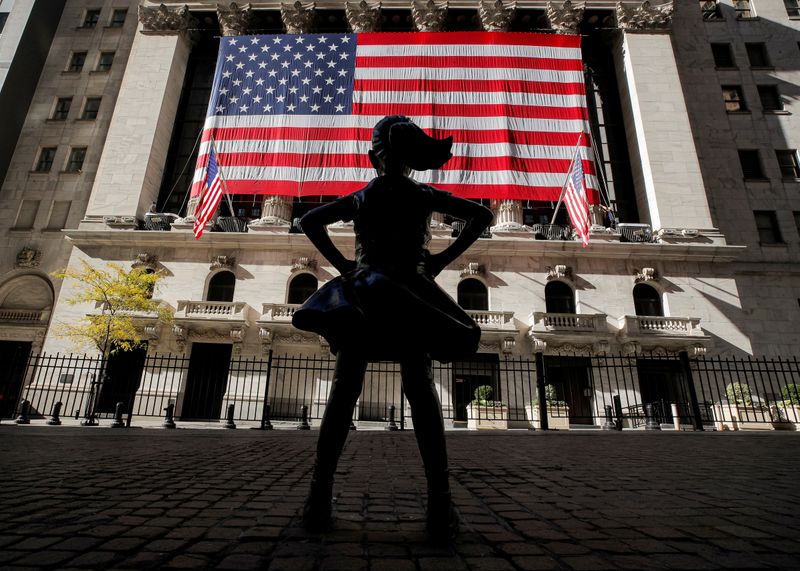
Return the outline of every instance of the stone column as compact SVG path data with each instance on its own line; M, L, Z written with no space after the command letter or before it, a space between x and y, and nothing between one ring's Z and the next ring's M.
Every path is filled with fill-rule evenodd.
M380 2L374 7L370 6L365 0L361 0L358 4L347 2L345 3L346 15L350 29L353 33L372 32L378 31L380 23L381 9Z
M186 7L171 9L162 4L158 7L139 6L140 29L133 42L84 220L80 223L82 228L104 224L111 227L131 229L137 227L137 221L157 199L159 192L192 42L192 30L198 25Z
M501 0L480 0L478 12L484 31L497 32L507 31L515 13L516 3L512 1L506 7ZM495 215L494 224L491 228L492 232L524 231L522 205L521 201L515 200L491 200L491 208Z
M618 3L616 10L617 26L622 30L614 56L633 174L636 196L640 214L656 231L663 228L689 228L714 232L706 192L701 174L687 109L680 86L681 82L669 32L672 24L673 7L671 2L652 7L649 2L631 7Z
M272 227L279 226L289 226L291 223L292 203L290 198L280 195L266 195L262 204L261 218L252 222L248 226L250 230L255 231L268 230ZM292 4L281 3L281 17L288 34L297 34L310 33L313 25L315 4L313 2L304 6L300 1L296 1Z

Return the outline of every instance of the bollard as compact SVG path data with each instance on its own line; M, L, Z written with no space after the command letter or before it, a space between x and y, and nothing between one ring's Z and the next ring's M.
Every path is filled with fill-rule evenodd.
M235 404L229 404L227 410L226 421L223 428L230 429L236 429L236 425L234 421L235 408Z
M645 404L645 418L646 416L645 430L661 430L660 425L654 417L653 412L653 404Z
M604 405L605 413L605 421L602 426L602 430L616 430L616 425L613 419L612 406L610 405Z
M615 421L615 427L617 431L623 431L623 415L621 403L621 398L618 394L613 397L614 408L616 420Z
M299 423L297 426L297 430L310 430L310 425L308 421L308 407L304 404L301 408L301 418Z
M114 419L110 426L113 428L125 428L125 423L122 418L124 413L125 406L123 402L117 402L115 410Z
M273 430L273 426L271 422L269 417L270 411L270 404L265 404L263 408L263 413L260 425L257 429L264 430Z
M671 408L673 419L674 428L677 432L681 430L680 417L678 412L678 408L676 403L671 403Z
M353 420L351 418L351 421L349 429L351 431L356 431L357 429L357 428Z
M15 422L17 424L30 424L29 412L30 406L30 402L27 400L23 400L20 404L20 413Z
M51 418L47 421L46 425L61 425L62 423L60 419L60 414L63 404L60 400L59 402L55 403L52 409L51 414Z
M389 420L388 424L385 428L386 431L397 431L398 429L395 420L395 406L392 404L389 408Z
M174 421L174 414L175 404L171 402L164 408L165 414L164 420L162 423L162 427L168 429L175 429L176 425Z

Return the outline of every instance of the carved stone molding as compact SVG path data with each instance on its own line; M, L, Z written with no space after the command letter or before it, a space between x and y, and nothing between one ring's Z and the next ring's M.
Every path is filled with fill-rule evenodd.
M145 252L140 252L142 253L137 254L136 259L131 263L132 268L137 269L150 270L155 271L157 267L158 259L157 255Z
M640 269L635 270L635 283L640 283L650 281L654 281L658 280L658 276L657 271L653 268L644 267Z
M610 350L610 342L603 340L594 343L592 349L595 354L599 354L608 353Z
M213 256L210 261L210 269L215 270L222 269L233 270L236 265L236 258L229 256Z
M262 346L266 346L268 348L272 345L273 339L273 332L271 328L260 327L258 332L258 336Z
M15 264L15 268L35 268L39 266L41 261L42 253L40 250L25 246L18 253L16 257Z
M546 16L550 28L561 34L577 34L579 26L582 20L584 12L584 7L578 8L574 6L570 0L566 0L559 6L552 2L548 2L546 9Z
M642 349L640 343L631 341L621 344L621 350L622 354L628 356L635 356L641 354Z
M700 344L696 344L689 347L687 347L687 351L690 356L698 357L703 356L707 353L707 347Z
M485 266L477 262L470 262L460 271L460 277L463 278L473 276L485 276L486 272Z
M292 261L291 271L294 272L302 271L306 271L315 272L317 268L317 262L315 259L307 257L300 257L293 260Z
M564 265L557 265L553 266L546 266L547 273L546 278L548 280L561 279L572 280L572 270L570 266Z
M240 5L232 1L228 7L221 5L217 5L217 14L223 36L229 36L246 35L251 27L254 19L254 15L250 3Z
M136 218L132 216L119 216L109 215L107 216L103 216L103 222L108 226L115 229L138 229L138 222Z
M312 29L314 16L315 3L312 2L308 7L304 7L300 1L297 1L292 4L284 3L281 4L281 18L288 34L295 34L310 33Z
M622 2L618 2L616 6L616 12L617 26L621 29L627 31L660 30L667 30L671 28L674 7L672 1L656 6L652 6L650 2L646 0L640 5L635 7L626 7Z
M274 344L284 344L299 345L303 344L308 345L319 345L319 336L311 334L307 335L299 332L293 332L285 335L274 334Z
M244 327L235 327L230 329L230 338L234 343L238 343L240 344L244 341L245 329Z
M568 356L578 355L583 356L592 356L595 347L591 344L580 344L564 343L557 346L549 345L547 353L555 355Z
M432 0L428 0L425 3L414 1L411 6L411 11L414 24L417 30L421 32L439 32L444 30L447 15L448 5L446 1L442 6L438 5Z
M150 324L143 327L143 334L147 337L149 341L157 341L160 337L160 332L161 328L159 324Z
M478 352L483 353L499 353L501 350L501 346L499 342L494 342L481 340L479 343Z
M510 2L506 8L501 0L480 0L479 9L478 11L482 26L485 31L490 31L494 32L507 31L514 16L516 7L516 1Z
M501 340L501 349L502 353L507 354L511 354L516 346L516 338L508 336Z
M533 347L533 352L536 353L541 352L545 352L547 348L547 342L543 339L535 336L531 330L528 334Z
M358 4L347 2L345 4L346 17L351 30L355 33L368 32L373 32L377 31L380 23L381 9L380 1L375 7L369 5L365 0L361 0Z
M192 34L192 30L198 27L198 21L190 15L189 9L186 5L174 8L169 8L163 3L157 7L139 5L138 17L142 27L142 33L147 34L183 34L188 37Z
M186 349L186 344L188 336L188 331L186 327L182 325L178 324L173 324L172 328L172 332L175 339L176 346L179 352L184 353Z

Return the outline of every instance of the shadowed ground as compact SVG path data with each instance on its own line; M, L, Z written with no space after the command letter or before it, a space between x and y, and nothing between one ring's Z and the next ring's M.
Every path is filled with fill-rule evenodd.
M423 534L425 479L412 433L352 432L337 475L336 529L327 535L308 535L299 525L299 512L308 484L316 432L235 430L162 430L87 428L0 426L0 569L143 568L302 569L471 570L538 569L800 569L800 436L793 433L564 433L560 432L447 433L455 500L462 517L462 532L452 549L426 545Z

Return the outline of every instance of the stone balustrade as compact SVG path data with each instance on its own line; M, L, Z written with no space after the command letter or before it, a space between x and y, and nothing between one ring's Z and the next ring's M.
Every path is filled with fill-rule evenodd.
M178 307L175 317L177 319L201 319L224 320L244 320L247 306L245 302L198 301L197 301L181 300L177 301Z
M266 322L278 321L281 322L291 322L294 312L302 305L298 304L280 304L264 303L262 306L262 315L259 321Z
M513 323L513 312L493 311L467 310L466 313L479 325L482 330L515 330Z
M699 318L681 317L637 316L625 315L619 319L619 327L621 334L625 336L642 335L688 336L702 336L704 335L699 326Z
M606 322L606 314L578 314L535 312L530 316L530 324L534 331L602 332L607 331Z
M0 321L4 322L23 323L33 323L43 321L44 314L44 310L18 309L1 308L0 311Z

